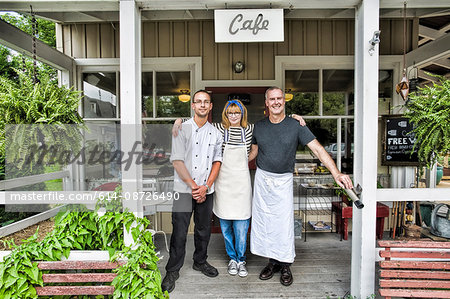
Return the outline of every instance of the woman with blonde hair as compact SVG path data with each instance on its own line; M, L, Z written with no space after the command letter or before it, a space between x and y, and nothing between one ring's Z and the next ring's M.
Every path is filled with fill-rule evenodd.
M254 125L247 122L247 110L240 100L230 100L226 104L222 112L222 123L212 123L222 134L223 138L223 146L222 144L223 157L222 164L217 178L214 184L215 190L213 209L214 214L219 218L222 232L224 238L226 251L230 259L228 266L228 272L231 276L237 274L241 277L246 277L248 273L246 266L246 258L245 254L247 245L247 234L250 222L252 201L252 190L250 174L248 166L248 161L254 159L256 155L250 153L252 136ZM177 119L174 125L173 134L176 135L181 127L182 119ZM292 117L299 121L301 125L304 125L304 121L300 116L294 115Z

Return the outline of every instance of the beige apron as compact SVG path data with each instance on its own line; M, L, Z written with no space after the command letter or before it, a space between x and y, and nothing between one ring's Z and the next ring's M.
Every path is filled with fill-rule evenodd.
M275 259L281 262L291 263L294 262L295 254L294 224L293 197L293 173L283 173L281 174L268 172L261 169L257 168L255 179L252 216L250 242L250 249L253 254L269 258Z
M234 145L226 144L223 153L223 159L219 174L215 182L215 187L213 211L216 216L222 219L231 220L245 220L251 218L251 198L252 194L250 174L248 167L247 149L244 142L242 145Z

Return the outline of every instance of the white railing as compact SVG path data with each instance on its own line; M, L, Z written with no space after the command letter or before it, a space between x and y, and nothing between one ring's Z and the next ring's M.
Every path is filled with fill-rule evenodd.
M42 174L23 177L6 180L0 181L0 190L9 190L11 189L25 186L52 180L70 177L70 171L66 170L64 171L60 171L49 173Z

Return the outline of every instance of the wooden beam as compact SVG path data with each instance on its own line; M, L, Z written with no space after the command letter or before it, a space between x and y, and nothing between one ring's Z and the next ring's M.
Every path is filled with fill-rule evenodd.
M406 66L408 67L414 65L419 66L430 61L440 58L444 57L448 57L450 54L450 49L448 45L450 44L450 32L439 38L410 52L406 54Z
M42 270L62 270L69 269L76 270L91 269L89 270L96 269L115 269L126 262L114 262L114 263L107 261L46 261L42 261L38 263L38 268Z
M394 200L397 201L447 201L450 197L450 188L405 188L401 189L393 188L384 188L382 189L376 189L376 193L377 201L381 202Z
M422 37L434 40L437 39L442 36L445 35L445 31L437 30L423 25L419 25L419 35Z
M377 176L378 112L378 85L373 82L378 82L379 66L379 45L375 45L373 53L368 52L369 42L375 31L379 30L379 13L381 0L363 0L356 6L355 19L355 71L354 75L355 85L355 92L354 159L354 184L360 184L362 188L361 200L365 205L363 209L353 209L352 255L351 274L351 295L360 298L370 297L375 291L375 270L376 246L375 242L376 232L376 212L377 208L376 187Z
M75 0L74 1L60 0L0 0L0 4L1 10L5 11L30 12L30 3L33 7L33 11L40 12L69 12L92 11L119 11L119 0L95 0L91 1Z
M0 237L8 236L9 235L22 230L33 225L48 219L55 216L60 210L63 206L60 206L44 212L43 212L33 216L27 218L0 228Z
M129 153L135 151L139 152L142 151L142 92L141 88L142 76L142 69L141 36L142 32L141 9L135 1L120 0L120 54L120 94L121 98L120 109L120 117L121 131L128 134L121 134L121 141L122 151ZM131 165L122 164L122 182L123 194L135 194L141 192L143 188L142 181L143 176L142 163L136 162L138 157L132 155L128 158L133 160ZM143 206L141 200L127 200L123 202L124 209L127 209L138 217L143 217ZM132 245L134 241L131 234L124 230L124 243L128 246Z
M60 274L43 274L42 277L44 283L64 283L93 282L112 282L117 275L116 273L84 273L76 274L62 273Z
M65 178L70 176L70 171L58 171L56 172L42 174L23 177L6 180L0 181L0 190L7 190L15 188L34 184L51 180Z
M27 56L32 57L32 36L2 20L0 20L0 43L9 48ZM72 71L74 63L73 59L63 53L58 51L37 39L36 40L36 55L38 60L59 70L63 70Z
M46 286L44 287L36 287L36 291L39 296L47 296L68 295L112 295L114 292L114 286Z

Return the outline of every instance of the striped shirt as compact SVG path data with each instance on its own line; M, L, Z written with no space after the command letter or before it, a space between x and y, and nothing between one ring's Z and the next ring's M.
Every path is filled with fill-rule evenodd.
M254 124L248 124L244 131L242 135L241 127L229 127L228 132L229 130L228 142L225 141L225 129L221 123L212 123L212 125L218 129L222 135L222 141L223 139L222 148L222 154L226 144L235 145L240 145L244 142L247 148L247 156L250 152L251 148L252 135L253 137ZM189 120L183 117L182 122ZM245 142L241 141L245 138Z
M229 127L227 135L225 133L226 129L223 127L222 123L213 123L212 125L216 127L221 133L223 138L222 149L222 153L224 150L225 144L234 145L241 145L245 143L247 150L247 154L251 153L250 152L251 146L251 142L254 128L254 124L248 124L246 128L236 127Z

